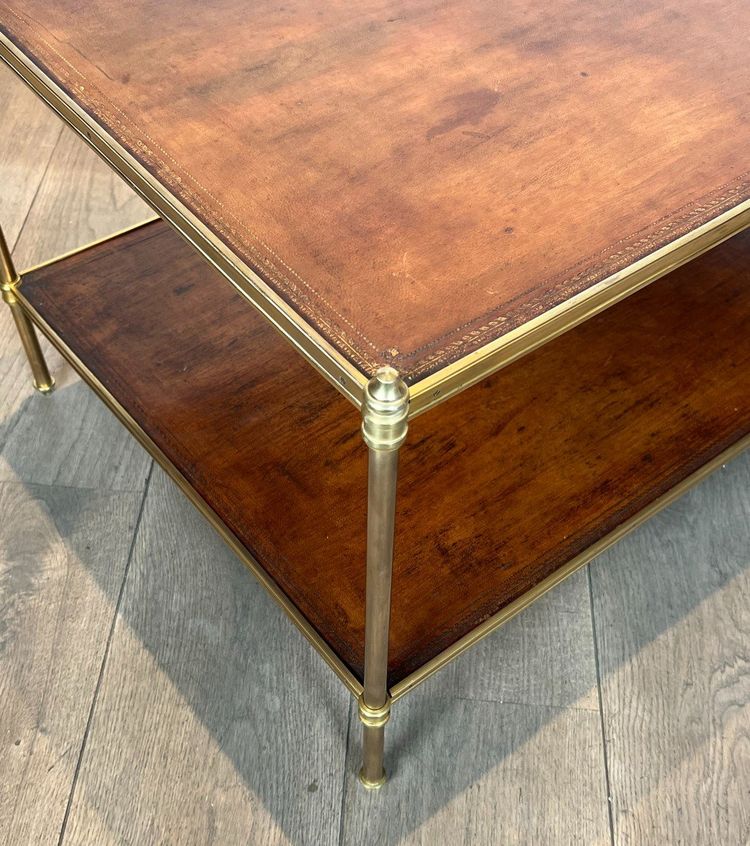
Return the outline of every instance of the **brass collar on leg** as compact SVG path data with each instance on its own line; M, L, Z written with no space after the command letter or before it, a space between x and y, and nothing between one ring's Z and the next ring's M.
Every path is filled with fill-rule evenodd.
M358 708L359 718L363 725L369 728L381 728L387 723L390 717L391 705L392 701L390 695L387 695L385 703L381 706L377 708L373 708L367 705L363 694L358 697Z
M18 303L18 299L15 295L13 286L2 283L0 286L0 291L2 296L2 300L7 304L11 306Z

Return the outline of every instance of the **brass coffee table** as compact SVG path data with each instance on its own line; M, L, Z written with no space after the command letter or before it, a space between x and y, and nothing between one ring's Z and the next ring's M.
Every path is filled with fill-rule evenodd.
M172 477L271 593L358 700L363 730L363 784L382 785L384 728L394 701L750 443L750 232L750 129L749 5L706 0L667 0L652 7L581 0L546 4L391 0L378 5L311 2L296 6L226 0L80 4L74 0L0 1L0 56L150 204L161 218L17 275L1 237L2 295L12 310L40 392L54 386L34 334L39 328Z

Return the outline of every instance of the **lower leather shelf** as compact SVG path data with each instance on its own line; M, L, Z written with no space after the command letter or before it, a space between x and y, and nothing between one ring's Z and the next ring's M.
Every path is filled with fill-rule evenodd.
M487 620L516 604L569 562L631 522L668 492L750 433L750 232L740 235L414 421L401 455L389 662L389 685L408 684L408 677ZM356 678L362 678L364 640L366 459L357 413L234 290L159 220L28 273L19 290L30 313L58 345L93 374L104 396L117 401L238 539Z

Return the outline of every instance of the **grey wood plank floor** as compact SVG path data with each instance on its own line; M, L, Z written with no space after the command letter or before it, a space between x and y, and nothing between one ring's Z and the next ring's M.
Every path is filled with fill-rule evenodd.
M340 684L198 514L55 353L49 355L59 388L49 399L34 394L7 310L0 311L0 796L0 844L731 844L750 843L750 457L739 458L396 705L388 737L390 781L378 795L364 792L355 780L360 742L355 710ZM0 69L0 101L9 131L0 136L0 217L21 268L149 217L149 211L5 69Z

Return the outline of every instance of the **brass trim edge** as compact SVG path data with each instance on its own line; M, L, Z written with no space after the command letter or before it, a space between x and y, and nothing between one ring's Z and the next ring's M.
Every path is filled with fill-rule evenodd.
M583 322L750 226L750 200L747 200L687 234L582 292L561 304L431 375L412 384L410 390L410 419L428 410Z
M368 376L361 372L299 315L246 264L222 243L193 213L162 185L131 155L4 35L0 32L0 58L42 99L98 153L155 212L175 229L263 315L322 375L359 409Z
M128 412L38 313L20 291L16 291L19 302L26 314L58 351L140 444L165 471L229 547L235 553L323 658L326 663L338 676L354 697L359 698L363 692L363 686L332 650L320 635L272 578L258 563L216 513L193 488L172 462L144 431Z
M746 435L654 501L631 518L571 560L524 594L399 682L390 689L391 700L394 702L412 690L467 649L493 632L526 608L542 595L613 545L700 482L717 469L739 455L750 446L750 435Z

